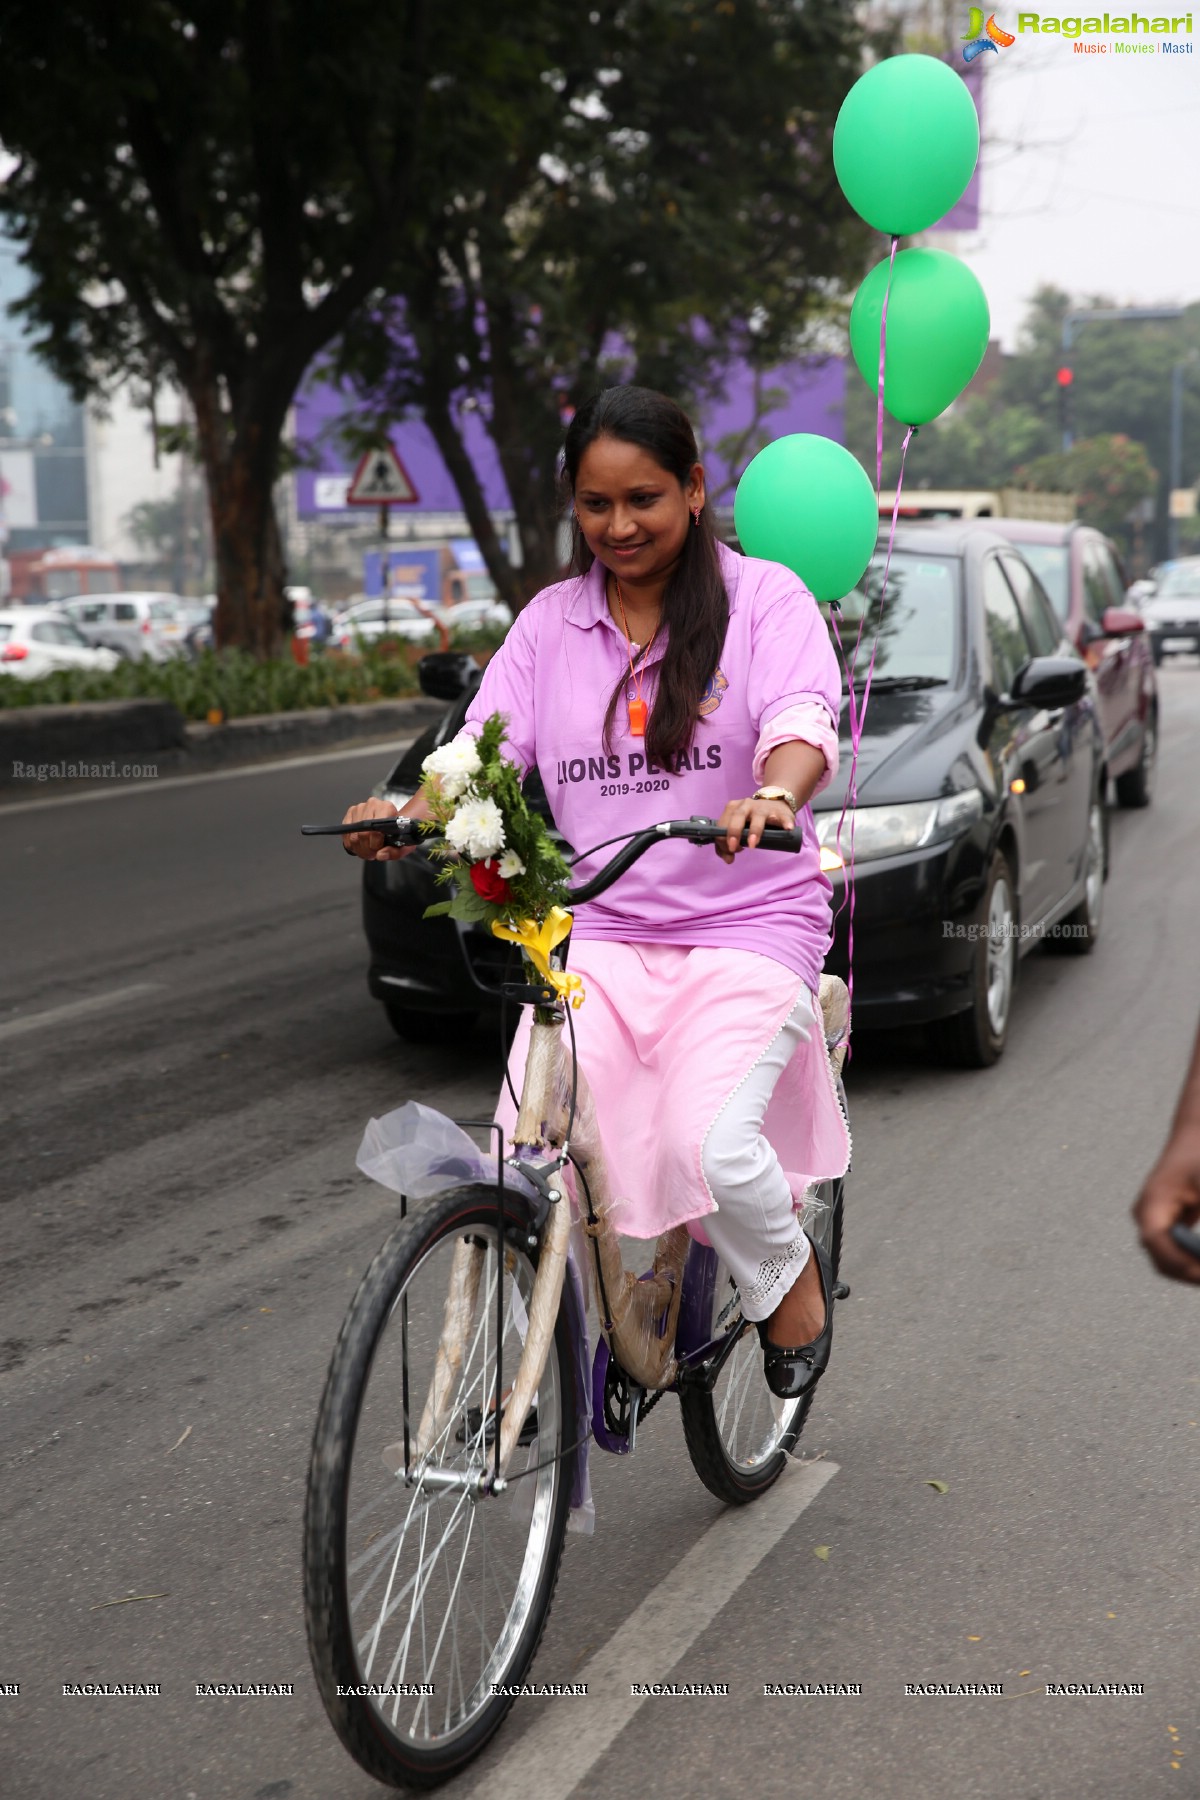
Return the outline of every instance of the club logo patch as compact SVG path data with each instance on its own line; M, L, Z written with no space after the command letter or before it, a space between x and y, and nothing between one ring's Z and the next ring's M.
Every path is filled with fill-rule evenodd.
M703 691L698 708L699 716L708 717L718 709L724 693L728 687L728 682L718 666Z

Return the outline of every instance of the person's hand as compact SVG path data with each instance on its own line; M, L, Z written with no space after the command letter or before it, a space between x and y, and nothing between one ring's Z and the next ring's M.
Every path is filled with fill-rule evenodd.
M1162 1274L1183 1281L1200 1283L1200 1260L1178 1245L1170 1236L1171 1227L1179 1223L1194 1227L1200 1215L1200 1125L1175 1130L1155 1168L1151 1171L1132 1210L1144 1248Z
M386 845L380 832L350 832L342 839L345 850L364 860L399 860L410 854L416 846L410 845L400 846ZM400 816L400 810L390 801L372 799L363 803L352 805L344 816L343 823L349 826L357 820Z
M786 803L777 799L770 800L747 798L728 801L717 824L729 832L724 841L718 840L715 844L716 854L728 865L741 850L757 846L764 828L769 825L792 829L795 824L795 819ZM747 825L749 829L747 844L742 845L739 835Z

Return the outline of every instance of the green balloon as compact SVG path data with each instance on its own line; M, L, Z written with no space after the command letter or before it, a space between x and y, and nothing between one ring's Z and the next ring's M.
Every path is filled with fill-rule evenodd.
M991 332L988 302L976 277L959 259L944 251L914 247L896 254L887 306L884 389L884 404L893 417L907 425L922 425L937 417L961 393L981 365ZM888 278L889 259L882 260L869 273L857 291L850 314L850 341L856 365L873 393L878 393L881 315Z
M930 56L907 54L883 60L858 79L845 98L838 115L833 138L833 159L838 180L851 206L874 228L891 236L917 234L943 217L964 193L978 158L980 140L978 114L964 80L947 64Z
M879 524L876 494L862 465L841 445L815 434L792 434L776 440L756 455L743 474L735 494L734 519L737 536L746 554L780 563L797 574L819 602L841 599L857 585L876 546Z

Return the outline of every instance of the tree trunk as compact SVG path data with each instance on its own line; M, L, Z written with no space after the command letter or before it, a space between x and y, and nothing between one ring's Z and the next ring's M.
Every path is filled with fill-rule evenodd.
M218 599L213 631L218 648L241 647L262 662L280 655L290 622L284 591L285 571L282 543L274 506L272 476L280 435L259 422L234 431L233 422L222 409L215 381L192 389L198 439L207 478Z

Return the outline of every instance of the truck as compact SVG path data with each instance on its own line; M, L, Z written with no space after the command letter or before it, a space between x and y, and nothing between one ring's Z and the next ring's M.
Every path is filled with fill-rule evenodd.
M364 595L373 598L406 598L434 607L444 607L468 600L493 598L496 590L473 540L452 540L449 544L394 546L369 551L364 554Z
M905 487L901 489L898 518L905 521L1010 517L1061 523L1069 522L1077 516L1077 499L1076 495L1007 488L995 490L936 490ZM882 518L891 519L895 500L895 490L885 490L879 496L879 511Z
M7 557L7 598L11 603L37 605L82 595L120 592L123 588L120 567L107 553L88 545L52 546L10 552Z

